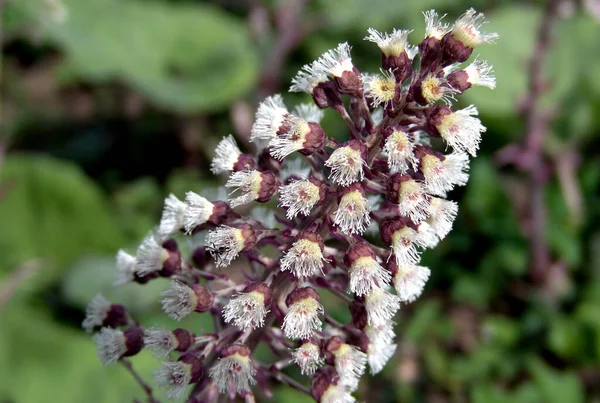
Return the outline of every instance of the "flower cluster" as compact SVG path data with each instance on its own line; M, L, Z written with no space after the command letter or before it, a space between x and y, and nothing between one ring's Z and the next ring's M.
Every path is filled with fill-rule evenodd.
M468 182L469 158L476 156L484 129L474 105L453 109L457 97L473 85L496 86L490 65L478 59L464 65L477 45L494 41L498 34L481 32L484 16L471 9L451 24L447 24L433 11L425 12L426 36L416 47L409 43L410 30L396 30L385 34L370 28L365 39L375 43L381 54L381 73L361 73L352 62L350 45L343 43L303 68L293 79L290 91L307 93L315 102L290 109L279 94L266 98L258 108L250 139L260 149L257 155L243 153L231 134L218 143L211 167L213 174L229 174L225 187L231 191L229 201L211 201L191 191L181 200L172 194L166 199L160 225L145 238L135 254L118 251L116 285L131 282L142 284L159 277L170 278L170 286L162 293L162 308L175 322L196 312L214 316L216 333L197 335L185 329L144 328L132 320L123 305L114 305L98 295L90 304L83 326L89 331L100 329L95 335L99 357L106 365L147 348L165 360L154 376L168 398L181 396L190 384L190 401L210 401L220 394L252 396L254 383L267 390L270 381L280 381L310 393L319 402L350 402L367 367L373 375L380 372L396 350L393 316L405 305L420 297L431 271L420 264L422 250L436 246L449 233L458 210L455 202L445 199L449 191ZM320 122L326 108L340 114L349 130L344 143L328 136ZM341 325L325 311L320 299L327 293L347 306L352 320ZM204 245L197 245L188 259L183 258L175 238L206 231ZM251 204L276 201L279 209L271 212L275 220L257 219L242 215ZM289 365L297 365L310 380L310 386L299 385L280 370ZM266 343L278 358L272 362L259 362L252 354L260 343ZM237 259L236 272L223 270Z

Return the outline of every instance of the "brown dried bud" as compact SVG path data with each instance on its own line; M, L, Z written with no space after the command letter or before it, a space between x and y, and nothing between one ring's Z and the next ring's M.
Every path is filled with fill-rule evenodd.
M333 367L323 367L318 369L312 378L311 390L311 394L314 399L318 402L320 402L325 393L330 387L338 385L340 377L336 371Z
M280 185L280 182L277 177L273 172L267 171L265 172L261 172L261 182L260 189L257 196L256 201L263 203L268 202L278 189Z
M354 262L359 259L365 257L370 257L374 259L376 258L376 254L368 243L360 241L362 242L356 243L349 248L344 256L343 260L347 268L351 268Z
M173 239L169 239L163 242L162 246L168 253L168 257L164 260L162 268L159 272L160 277L170 277L175 274L181 271L181 254L178 248L177 242Z
M393 236L395 232L404 228L407 226L405 220L398 218L390 218L384 220L380 225L380 236L383 243L388 246L391 246L393 242Z
M437 62L441 54L441 47L439 39L432 36L429 36L420 43L418 47L421 60L420 68L422 72L428 71L432 71L436 69L438 64Z
M352 322L356 328L363 330L368 324L368 314L365 306L363 302L354 299L350 306L350 311L352 319Z
M345 344L344 340L338 336L333 336L326 341L323 347L323 351L325 362L331 365L335 365L335 353L341 346Z
M237 160L234 164L233 167L233 171L246 171L248 166L252 169L256 169L257 165L255 158L251 155L247 154L240 154Z
M204 373L204 367L202 361L194 355L190 353L191 354L186 354L181 356L178 361L183 362L191 366L191 378L189 383L196 383L203 377Z
M361 75L357 68L353 67L352 71L347 70L342 73L341 77L336 76L335 81L340 92L340 93L353 95L359 98L363 98L363 87Z
M334 82L329 81L325 82L322 82L313 88L312 92L312 96L315 103L319 108L324 109L330 107L335 108L343 105L342 101L336 86Z
M448 75L447 80L450 85L456 90L462 93L471 87L471 83L469 81L469 76L467 72L463 70L455 70Z
M308 124L310 131L304 135L305 139L303 144L303 148L298 152L304 155L310 155L315 152L322 150L326 141L327 136L321 125L315 122L308 122Z

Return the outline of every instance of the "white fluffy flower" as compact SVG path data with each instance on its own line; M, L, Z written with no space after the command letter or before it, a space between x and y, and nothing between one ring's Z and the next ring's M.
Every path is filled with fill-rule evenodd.
M316 71L321 72L331 77L342 77L344 72L353 71L354 66L353 65L350 54L351 46L346 42L340 44L334 49L330 50L325 53L317 60L313 64L313 70Z
M279 188L280 197L278 206L287 208L286 215L288 219L292 219L299 213L308 216L313 208L320 200L320 188L309 180L293 180L286 185Z
M454 152L444 156L442 160L435 155L429 154L424 155L421 159L421 165L420 169L424 176L425 182L424 184L427 191L431 194L441 196L445 196L447 192L453 189L455 185L464 186L467 182L469 177L468 173L469 167L469 158L467 154L463 152Z
M374 74L363 74L363 84L365 95L372 99L371 105L374 107L381 105L385 107L396 97L396 80L392 71L387 71L381 70L382 75Z
M151 232L146 237L138 248L136 255L136 272L141 276L145 276L151 273L156 272L161 270L165 261L169 256L168 251L161 246L158 241L155 234Z
M242 329L256 329L264 326L264 320L269 310L265 303L265 295L261 292L257 290L245 293L241 293L233 297L223 309L223 317L226 323L232 323L236 326Z
M221 226L208 232L207 241L207 248L215 260L217 267L226 267L234 260L245 247L245 239L242 232L240 229L227 226Z
M298 366L301 370L301 375L313 375L317 368L323 365L324 361L320 355L320 349L318 345L314 343L310 342L305 342L298 348L292 352L293 360Z
M399 172L404 173L409 169L414 169L417 163L417 160L413 153L414 145L409 138L407 133L399 130L393 130L392 134L386 139L383 151L388 159L388 165L392 173Z
M163 362L161 367L152 374L159 387L167 389L165 394L168 399L172 399L181 397L192 379L192 372L189 364L179 361L174 362Z
M321 331L322 324L318 316L324 314L324 309L317 299L310 295L307 295L302 298L297 298L293 303L289 304L289 308L284 318L282 329L287 337L291 339L307 339L311 337L315 331ZM300 289L301 292L306 289Z
M234 207L252 202L258 198L260 190L261 190L262 178L261 172L253 169L245 171L239 171L231 174L225 186L228 188L237 188L232 193L239 191L241 194L231 200L231 206Z
M212 378L220 393L228 393L231 387L237 393L250 390L250 386L256 383L254 378L256 371L252 364L250 353L247 347L242 345L235 345L226 347L225 351L229 353L218 360L209 371L209 376Z
M184 213L183 224L185 230L188 234L192 232L194 228L207 222L211 216L213 212L214 205L205 198L193 192L190 191L186 193L186 199L187 207Z
M374 287L365 297L365 306L368 318L368 323L377 326L383 325L391 320L392 318L400 308L400 301L399 297L390 293L379 287Z
M334 361L336 370L340 377L341 383L347 387L351 392L357 389L360 377L364 374L367 360L367 355L354 346L344 343L342 343L337 350L333 352L334 356Z
M82 325L86 332L90 332L96 327L102 325L110 309L112 304L105 298L101 294L97 294L86 307L86 315Z
M97 354L102 363L106 365L116 362L121 356L127 352L126 341L126 337L122 331L115 329L103 327L99 333L94 334L93 338L96 343Z
M481 134L487 129L483 126L478 118L472 117L478 114L477 108L472 105L464 109L449 113L442 117L440 123L435 125L442 138L457 151L465 151L475 157L481 140Z
M241 152L233 136L230 134L222 139L217 146L214 157L211 163L211 170L215 175L220 173L232 171L241 153Z
M166 357L170 352L177 348L177 340L172 331L156 327L144 330L144 347L153 351L155 357L160 358Z
M367 198L358 190L353 190L344 194L341 198L334 216L334 223L343 233L352 234L362 234L368 227L370 225L371 219L369 214L371 210Z
M289 271L294 274L297 278L301 279L309 277L313 275L322 269L325 260L323 256L321 246L316 240L301 238L294 242L294 243L281 260L281 271Z
M116 257L116 266L115 279L113 283L116 286L124 285L134 280L135 276L136 264L136 258L122 250L118 250Z
M177 232L183 227L184 215L187 205L172 194L170 194L165 201L162 215L159 226L158 232L161 238L165 238L172 234Z
M425 18L426 28L425 38L431 37L435 38L439 40L451 29L449 24L442 23L442 20L446 15L439 17L435 10L429 10L424 12L423 13Z
M494 89L496 85L496 80L493 74L493 70L492 66L485 61L479 60L476 59L464 69L468 77L467 81L473 85L478 85L487 87L491 89Z
M169 288L160 294L165 298L161 301L163 309L168 316L175 320L180 320L194 311L198 304L197 296L193 289L181 282L177 281L171 281Z
M319 68L315 68L313 63L309 65L304 65L302 68L292 80L292 84L289 90L291 92L305 92L309 94L312 94L313 89L321 83L327 82L328 78L326 74Z
M376 43L383 54L387 57L394 56L398 56L403 52L407 50L408 44L408 36L413 30L400 30L394 29L391 34L387 33L382 33L370 27L368 30L369 35L363 39Z
M367 294L375 287L382 287L388 285L391 279L391 274L378 263L376 259L370 256L362 256L352 262L349 268L350 278L350 291L359 296Z
M353 183L358 181L362 181L364 177L363 168L365 162L362 157L361 151L349 146L343 146L333 151L331 155L325 163L325 165L331 169L330 178L336 183L342 186L348 186Z
M427 221L433 229L440 240L444 239L451 229L458 212L458 205L456 202L438 198L432 198L430 202L429 216Z
M455 38L459 40L464 45L472 48L484 43L493 43L498 37L498 33L482 33L480 30L482 25L486 23L484 15L482 13L478 13L471 7L467 12L457 19L451 31Z
M412 302L420 296L430 275L430 271L427 267L415 265L407 265L403 266L399 266L393 277L393 283L399 298L403 302Z
M255 121L251 130L251 137L250 141L263 140L270 140L276 136L278 131L286 116L289 113L283 102L281 95L277 94L268 97L260 104L256 114Z

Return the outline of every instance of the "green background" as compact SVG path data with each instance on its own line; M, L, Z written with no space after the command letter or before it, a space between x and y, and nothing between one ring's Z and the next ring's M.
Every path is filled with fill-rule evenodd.
M527 209L530 188L526 174L512 165L499 163L499 151L525 140L525 118L518 113L520 101L527 95L527 66L534 49L536 32L546 3L542 1L389 1L385 0L313 1L290 18L298 25L298 36L285 59L279 76L267 86L263 73L274 66L266 63L285 23L285 12L301 2L286 1L63 0L69 17L58 22L54 0L12 0L3 6L2 125L1 139L9 148L0 165L0 402L129 402L144 395L121 366L101 367L91 338L79 328L86 304L97 292L127 305L142 323L176 327L160 310L159 295L166 282L157 281L145 286L129 285L116 291L112 286L115 252L121 247L133 252L142 237L159 221L163 198L171 192L182 198L186 190L214 192L214 186L224 180L210 176L208 169L215 143L228 132L243 137L258 101L270 90L285 92L295 71L341 41L351 42L355 64L363 71L376 72L381 58L375 46L362 40L367 29L414 28L413 43L425 32L421 12L430 8L449 14L449 22L471 5L484 12L491 22L484 29L500 33L498 43L474 51L495 66L497 89L475 88L460 98L461 105L476 104L486 127L480 154L472 163L470 184L449 195L461 205L454 230L436 249L426 252L423 259L433 272L422 297L397 315L398 353L379 376L365 376L356 397L366 402L600 402L600 185L600 140L600 25L590 12L565 1L544 68L546 91L539 106L554 113L542 150L548 178L543 195L548 221L546 235L551 261L543 281L532 281ZM329 135L343 139L347 134L340 119L328 110L323 124ZM146 379L160 363L145 352L132 360ZM295 391L274 386L275 401L301 399ZM183 324L196 331L209 327L207 318L199 314ZM305 95L285 94L288 102L309 101ZM328 302L329 310L342 319L340 308Z

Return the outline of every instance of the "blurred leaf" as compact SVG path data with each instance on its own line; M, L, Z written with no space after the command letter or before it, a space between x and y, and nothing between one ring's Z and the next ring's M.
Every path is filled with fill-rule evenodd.
M488 342L496 344L500 344L507 347L514 345L518 341L519 335L519 329L517 324L514 320L500 316L489 316L483 325L485 333L488 339Z
M20 6L29 11L31 18L44 22L48 39L64 50L68 57L60 73L66 82L81 79L103 82L108 80L125 81L140 90L154 102L168 109L185 112L222 109L234 99L243 95L252 87L256 79L258 68L258 60L245 28L241 22L217 9L205 4L172 4L154 1L128 0L63 0L69 11L69 18L64 24L56 24L48 21L38 0L25 0Z
M581 403L585 401L582 387L576 374L569 371L561 372L551 369L541 362L536 360L531 363L530 368L533 375L533 380L538 387L545 403L562 403L566 402L573 403Z
M577 360L579 356L583 353L582 346L584 345L582 335L583 335L581 327L573 318L561 316L558 316L552 321L548 335L548 344L552 352L565 359L570 359Z
M0 269L11 269L19 263L27 259L37 257L50 257L52 263L63 265L87 250L99 250L114 251L122 241L118 228L112 219L102 195L91 180L87 177L73 164L39 155L11 154L6 160L0 175L0 186L6 187L6 194L0 205L0 223L10 231L0 231Z

